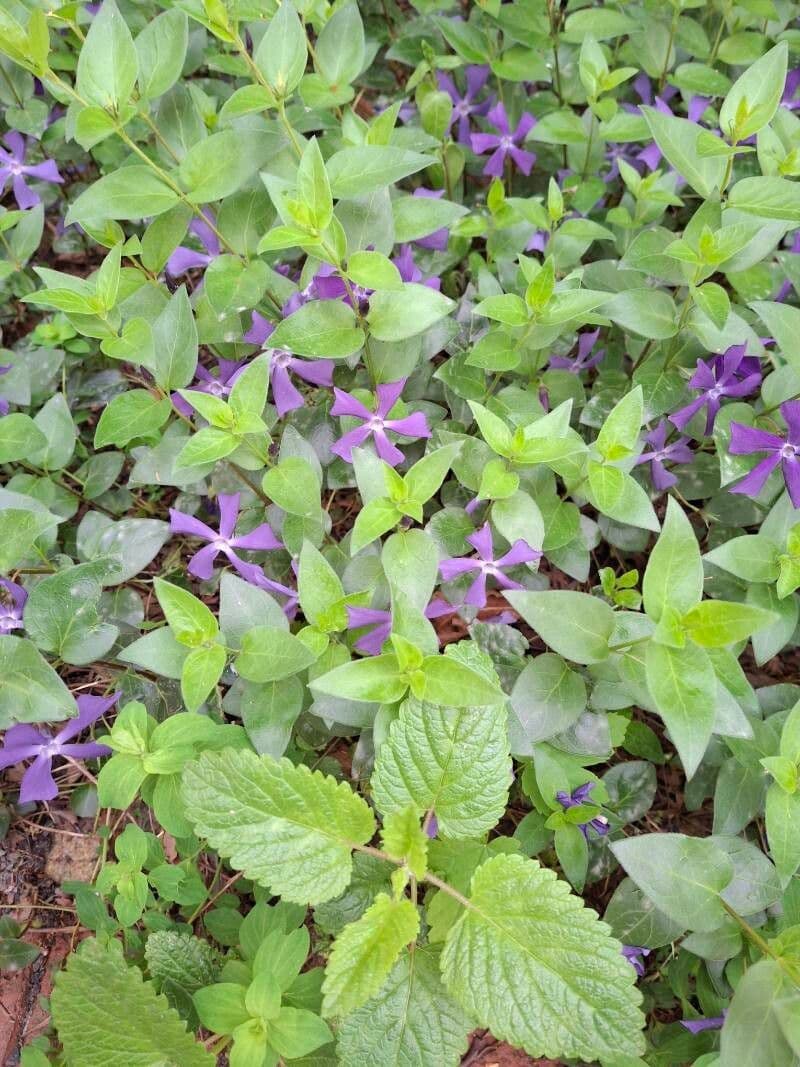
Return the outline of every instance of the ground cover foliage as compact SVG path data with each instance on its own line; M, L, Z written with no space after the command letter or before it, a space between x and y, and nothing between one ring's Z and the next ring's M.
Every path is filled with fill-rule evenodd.
M273 1066L280 1063L457 1066L477 1034L561 1063L786 1067L800 1061L800 711L796 656L800 573L800 39L797 3L775 0L606 3L268 0L107 0L92 4L5 0L0 10L0 325L0 709L3 824L56 825L61 811L101 843L92 879L62 884L74 912L72 951L46 1004L51 1020L22 1050L23 1067ZM11 910L0 921L2 966L21 969L37 960L36 924Z

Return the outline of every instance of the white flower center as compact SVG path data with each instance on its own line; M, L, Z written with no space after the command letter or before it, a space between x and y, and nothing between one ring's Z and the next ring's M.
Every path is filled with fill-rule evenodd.
M509 135L507 135L502 137L500 141L500 145L504 150L508 151L514 147L514 143L513 138Z

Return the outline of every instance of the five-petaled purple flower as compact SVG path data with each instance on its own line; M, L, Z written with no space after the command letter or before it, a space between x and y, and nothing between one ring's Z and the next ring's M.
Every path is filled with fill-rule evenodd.
M412 439L431 437L431 432L424 414L418 412L402 418L389 418L390 412L399 399L407 379L403 378L392 383L377 385L377 409L371 412L359 399L335 387L335 401L331 409L331 415L352 417L361 421L361 425L347 432L331 446L331 451L349 463L352 462L352 448L362 446L371 435L378 455L390 466L397 466L404 458L404 454L386 437L387 430Z
M466 91L461 95L454 81L448 74L437 72L437 80L439 89L447 93L453 102L453 108L448 128L448 132L456 122L458 126L457 140L462 144L470 146L470 116L485 115L491 106L491 98L480 102L476 99L488 80L490 69L488 65L475 65L465 68Z
M196 518L173 508L169 510L171 530L173 534L181 534L196 537L209 543L193 555L187 569L195 577L206 580L212 577L214 560L221 553L246 577L243 571L254 566L241 561L235 550L265 551L284 547L266 522L249 533L236 537L234 533L239 513L240 494L219 494L220 527L218 533Z
M28 595L23 586L4 578L0 578L0 634L5 634L15 629L21 629L23 625L23 611Z
M529 175L536 160L536 155L519 147L536 121L532 115L524 112L512 133L507 114L502 103L498 103L487 114L486 119L498 132L497 134L479 133L471 135L471 147L476 154L492 153L483 170L484 175L498 178L502 177L504 164L509 156L524 175Z
M273 401L281 418L290 411L304 406L304 398L291 381L290 374L294 374L305 381L317 386L330 387L333 383L334 361L325 359L306 361L295 356L290 352L283 349L263 347L269 358ZM262 316L253 313L253 325L244 340L251 341L258 336L257 343L263 346L276 327Z
M3 135L8 149L0 148L0 193L4 190L10 179L18 207L24 211L42 202L40 196L26 185L25 177L32 178L51 183L62 184L63 180L53 160L46 160L39 164L30 165L25 163L26 141L19 132L12 130Z
M621 950L622 954L631 964L639 977L645 975L645 964L643 958L650 955L651 950L647 948L637 946L623 945Z
M188 387L188 391L206 393L223 399L228 397L234 384L245 368L246 363L217 358L218 373L216 376L201 365L197 366L195 374L196 383ZM171 397L173 406L188 418L193 412L191 405L177 393L173 393Z
M694 454L688 446L689 438L682 436L670 443L666 443L668 434L672 429L664 419L644 437L650 448L641 454L636 461L636 465L650 463L650 475L654 487L662 492L677 483L677 477L663 466L666 461L682 464L694 462Z
M484 607L487 599L486 588L487 577L493 578L501 589L520 589L524 588L521 584L510 579L502 572L504 568L540 560L543 552L532 548L523 538L515 541L510 550L499 558L495 559L490 525L487 521L482 527L465 539L477 550L477 557L459 557L442 560L439 565L442 578L446 581L452 581L469 572L478 570L477 576L467 592L463 602L476 607Z
M605 355L605 349L600 349L596 352L593 351L600 333L599 328L593 331L586 331L578 335L578 351L575 357L571 358L559 356L552 356L549 361L549 368L554 369L563 369L575 374L591 369L600 363Z
M754 496L758 495L770 474L780 465L792 504L796 508L800 508L800 401L787 401L780 406L780 411L788 430L786 438L757 428L733 422L730 426L731 435L729 450L732 455L747 455L759 452L769 453L737 485L731 488L730 492Z
M177 247L168 259L166 266L166 272L171 276L177 276L193 269L204 269L216 258L222 253L219 240L209 224L213 219L209 212L205 212L207 221L196 217L188 227L189 233L196 237L203 247L203 252L184 246Z
M695 372L689 382L690 389L700 390L700 395L692 402L669 416L671 422L679 429L684 429L694 415L705 406L706 412L705 436L712 432L716 416L720 409L722 397L742 398L756 391L761 384L761 367L759 357L745 356L746 344L732 346L723 354L718 354L708 361L698 360Z
M723 1025L725 1021L725 1012L719 1016L715 1017L702 1017L690 1020L680 1020L680 1025L693 1034L697 1034L704 1031L720 1029Z
M596 783L588 782L574 789L571 794L563 791L556 792L556 799L565 810L592 803L590 795ZM589 840L588 827L594 829L599 836L605 836L609 830L608 820L604 816L599 815L578 826L585 839Z
M117 692L108 697L82 695L77 698L78 716L69 720L54 736L28 724L16 725L6 732L4 744L0 752L0 771L23 761L33 759L22 778L19 798L21 803L50 800L58 796L58 789L52 774L52 762L55 757L64 756L76 759L95 758L112 754L108 746L94 742L70 743L72 738L76 737L103 715L119 700L121 693Z

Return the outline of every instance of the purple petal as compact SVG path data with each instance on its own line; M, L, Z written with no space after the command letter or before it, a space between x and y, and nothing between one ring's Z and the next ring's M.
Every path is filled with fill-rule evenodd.
M464 557L441 560L439 564L439 568L442 578L446 582L453 581L462 575L472 570L481 569L481 564L477 561L471 558Z
M166 272L172 276L177 276L193 269L204 268L210 263L210 257L204 253L196 251L184 246L179 246L170 256L166 265Z
M487 521L477 530L468 536L466 539L476 550L480 558L485 561L489 562L493 561L493 541L489 522Z
M482 569L470 587L464 599L465 603L477 607L483 607L486 603L486 573Z
M20 209L26 210L40 203L42 199L34 191L28 188L22 175L14 175L12 184L16 201Z
M498 147L496 151L491 155L484 168L482 173L486 176L498 178L502 178L505 160L508 153L504 147Z
M789 457L784 457L782 464L782 471L791 501L795 509L800 508L800 459L796 455Z
M744 479L735 486L730 488L730 492L737 494L742 494L755 497L762 489L772 471L779 465L781 458L779 453L774 452L758 463Z
M498 102L487 114L487 120L502 134L507 136L511 134L507 113L502 102Z
M287 367L273 363L270 374L274 404L277 410L279 417L283 418L289 411L295 410L304 406L304 400L301 394L291 381Z
M0 751L0 771L13 766L24 760L38 755L43 746L49 743L50 739L43 737L35 743L15 745L9 745L7 742Z
M362 419L367 422L374 417L374 413L368 410L363 403L351 394L345 392L337 388L334 388L334 403L331 409L331 415L338 416L349 416Z
M283 544L275 535L268 523L263 523L249 533L231 540L231 546L240 549L268 551L283 548Z
M322 387L331 387L333 383L334 361L325 359L308 361L295 358L291 360L290 367L291 371L302 379L312 384Z
M20 802L24 804L36 801L44 801L54 799L58 794L58 788L52 775L51 766L52 758L39 755L34 760L25 773L22 779L19 796Z
M331 452L339 456L347 462L352 464L352 448L361 446L369 438L371 431L365 424L352 430L345 434L331 446Z
M490 69L488 65L471 65L466 68L465 74L465 78L467 89L467 97L471 99L475 98L487 82L490 73Z
M516 147L512 147L509 152L511 157L519 169L525 176L529 175L537 158L535 154Z
M680 1025L693 1034L697 1034L707 1030L719 1029L723 1026L725 1019L724 1015L710 1018L702 1018L694 1020L680 1020Z
M83 694L78 697L76 702L79 710L78 716L71 720L55 735L55 741L63 743L78 735L95 722L115 705L122 695L120 690L107 697L103 697L90 694Z
M800 444L800 402L796 401L787 401L780 405L780 412L788 428L788 439L790 443L796 445Z
M427 422L426 416L422 413L414 413L404 418L386 420L384 424L386 428L396 433L412 438L430 438L432 434Z
M95 742L84 742L86 743L69 744L62 746L61 753L66 756L76 759L98 758L108 756L112 754L112 749L106 745Z
M31 166L25 166L24 171L29 177L48 182L61 184L64 180L58 170L56 163L52 160L45 160L44 162Z
M217 540L218 534L203 522L192 516L170 507L169 512L171 533L197 537L204 540Z
M501 567L507 567L535 561L541 559L542 555L541 551L534 549L523 539L518 539L512 546L509 552L496 561L496 566Z
M233 536L240 509L240 493L232 494L219 494L217 499L220 515L219 536L226 540L230 540Z
M243 340L251 344L262 345L275 329L274 325L256 311L251 312L251 327L244 335Z
M404 378L390 383L380 384L376 387L377 403L377 415L385 420L398 400L408 379Z
M744 455L760 451L773 451L780 450L784 443L782 439L776 435L747 425L731 422L730 427L730 441L729 452L734 455Z
M202 580L209 580L213 574L213 564L215 559L223 549L222 545L218 543L213 543L205 546L193 555L188 565L188 572L194 576Z
M501 138L495 134L478 133L472 134L470 140L472 151L478 154L482 154L500 147Z
M383 461L393 467L401 463L404 458L402 451L389 441L383 429L377 428L372 431L373 439L377 453Z
M529 131L536 125L536 118L531 114L524 112L521 117L513 134L514 139L517 143L521 143L524 139Z
M24 137L17 131L11 130L4 134L4 141L10 150L12 158L18 163L23 163L25 158L25 151L26 149Z

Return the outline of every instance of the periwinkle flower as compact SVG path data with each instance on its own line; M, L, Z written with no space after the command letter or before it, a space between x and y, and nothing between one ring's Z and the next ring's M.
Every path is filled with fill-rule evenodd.
M747 495L753 497L758 495L770 474L780 465L788 492L794 508L800 508L800 401L785 401L780 407L780 413L787 427L786 438L754 427L733 422L729 425L731 434L729 450L732 455L747 455L764 451L768 454L738 484L729 490L734 493Z
M23 586L4 578L0 578L0 634L6 634L15 629L23 629L23 612L28 594Z
M58 789L52 774L53 759L63 756L78 759L95 758L112 754L108 746L95 742L71 743L73 739L95 722L119 700L121 693L117 692L108 697L101 697L85 694L77 698L78 716L69 720L54 736L28 724L15 725L5 733L4 746L0 750L0 771L25 760L32 760L22 778L19 798L21 803L50 800L58 796Z
M214 222L213 217L206 211L206 219L195 218L188 227L189 233L196 237L203 248L203 252L184 246L180 246L176 248L169 258L166 265L166 272L171 276L177 276L188 272L193 269L204 269L216 258L222 253L219 240L209 224Z
M249 583L273 595L278 595L286 598L282 607L284 613L290 621L294 619L297 613L299 605L299 595L297 589L286 585L274 579L267 577L262 568L254 564L240 561L234 564L240 576ZM292 561L291 567L296 579L298 571L298 565L296 561Z
M371 436L378 454L390 466L397 466L404 458L404 454L387 438L387 430L411 439L431 438L431 432L424 414L418 412L402 418L390 418L390 413L399 399L407 380L404 378L391 383L376 386L377 406L375 411L371 411L356 397L337 388L334 389L335 401L331 409L331 415L352 417L361 421L361 425L347 432L331 446L331 451L349 463L352 463L352 448L362 446Z
M652 951L648 948L623 944L621 952L624 957L630 962L639 977L642 977L645 973L645 965L643 957L648 957Z
M494 558L493 540L490 526L488 522L465 539L477 550L477 557L455 557L440 561L439 568L444 581L452 581L464 574L474 571L478 572L477 576L467 592L464 602L476 607L484 607L487 600L486 584L488 578L493 578L501 589L520 589L524 588L521 584L507 577L503 572L505 568L536 561L542 558L542 552L533 548L523 539L517 539L508 551L498 559Z
M195 383L187 387L188 391L205 393L224 399L228 397L234 384L245 368L245 363L217 358L217 364L218 374L214 375L201 365L197 366L195 373ZM189 418L194 410L188 402L178 393L173 393L171 399L174 407L184 415Z
M780 103L783 106L791 110L797 110L800 106L800 99L797 98L798 89L800 89L800 68L794 68L787 73L784 89Z
M719 1016L715 1017L701 1017L696 1019L686 1020L680 1020L680 1025L693 1034L697 1034L706 1031L720 1029L723 1025L725 1021L725 1012Z
M684 429L694 415L702 409L706 409L705 436L711 433L723 398L741 398L756 392L761 383L761 367L759 358L745 355L746 345L742 344L729 347L724 354L716 354L708 361L698 360L695 372L688 384L690 388L699 391L699 395L689 404L669 416L670 421L680 430Z
M441 280L439 276L424 277L422 272L415 262L410 244L402 244L398 253L391 260L398 270L403 282L419 283L437 291L441 289Z
M490 71L489 65L472 65L465 69L466 90L462 94L450 75L437 71L437 80L439 89L447 93L453 102L453 109L448 127L448 131L457 123L458 128L457 139L461 144L470 146L470 117L485 115L491 106L491 98L481 101L476 100L488 79Z
M597 330L584 332L578 335L578 351L575 357L571 358L558 356L552 356L549 361L549 369L564 369L574 374L578 374L585 370L591 369L599 364L605 356L605 348L593 351L599 337L599 327Z
M680 464L693 463L694 455L688 444L690 438L682 436L667 445L667 437L672 429L663 419L656 427L645 436L645 442L650 446L636 460L637 465L650 463L650 474L653 485L659 491L664 491L677 483L677 476L667 470L664 465L667 461Z
M171 533L196 537L209 543L193 555L188 565L189 573L203 580L211 579L214 561L221 552L240 572L243 566L254 566L243 562L237 554L237 550L265 551L282 548L282 544L275 535L268 523L263 523L249 533L238 536L234 534L240 507L240 494L220 494L218 498L220 515L219 533L196 518L173 508L169 509Z
M536 160L536 155L520 147L529 131L536 123L535 117L527 113L523 113L515 129L511 130L507 114L502 103L499 103L488 112L486 119L498 132L494 134L486 133L471 134L471 147L476 154L492 153L483 170L484 175L498 178L502 177L505 162L508 156L524 175L529 175Z
M284 349L264 347L263 351L268 356L270 369L270 379L275 406L281 418L289 412L304 406L305 401L302 395L292 382L290 375L293 374L305 381L317 386L330 387L333 383L334 361L325 359L313 360L303 360ZM269 321L259 316L260 321L244 338L249 340L257 335L259 339L258 343L263 346L275 328Z
M391 634L392 626L392 616L390 610L384 610L348 605L346 608L348 620L347 626L348 630L370 628L354 642L354 648L369 655L378 655ZM437 598L430 602L423 613L428 620L454 613L455 609L443 599Z
M33 207L41 202L40 196L26 184L25 177L62 185L64 180L61 176L54 161L48 160L38 164L25 164L27 146L25 139L19 132L12 130L3 135L8 149L0 148L0 193L4 190L10 179L18 207L23 211Z
M590 795L596 783L587 782L569 793L562 791L556 792L556 799L565 810L592 803ZM589 840L588 829L592 827L599 836L605 836L609 830L608 820L604 816L599 815L578 826L586 841Z

